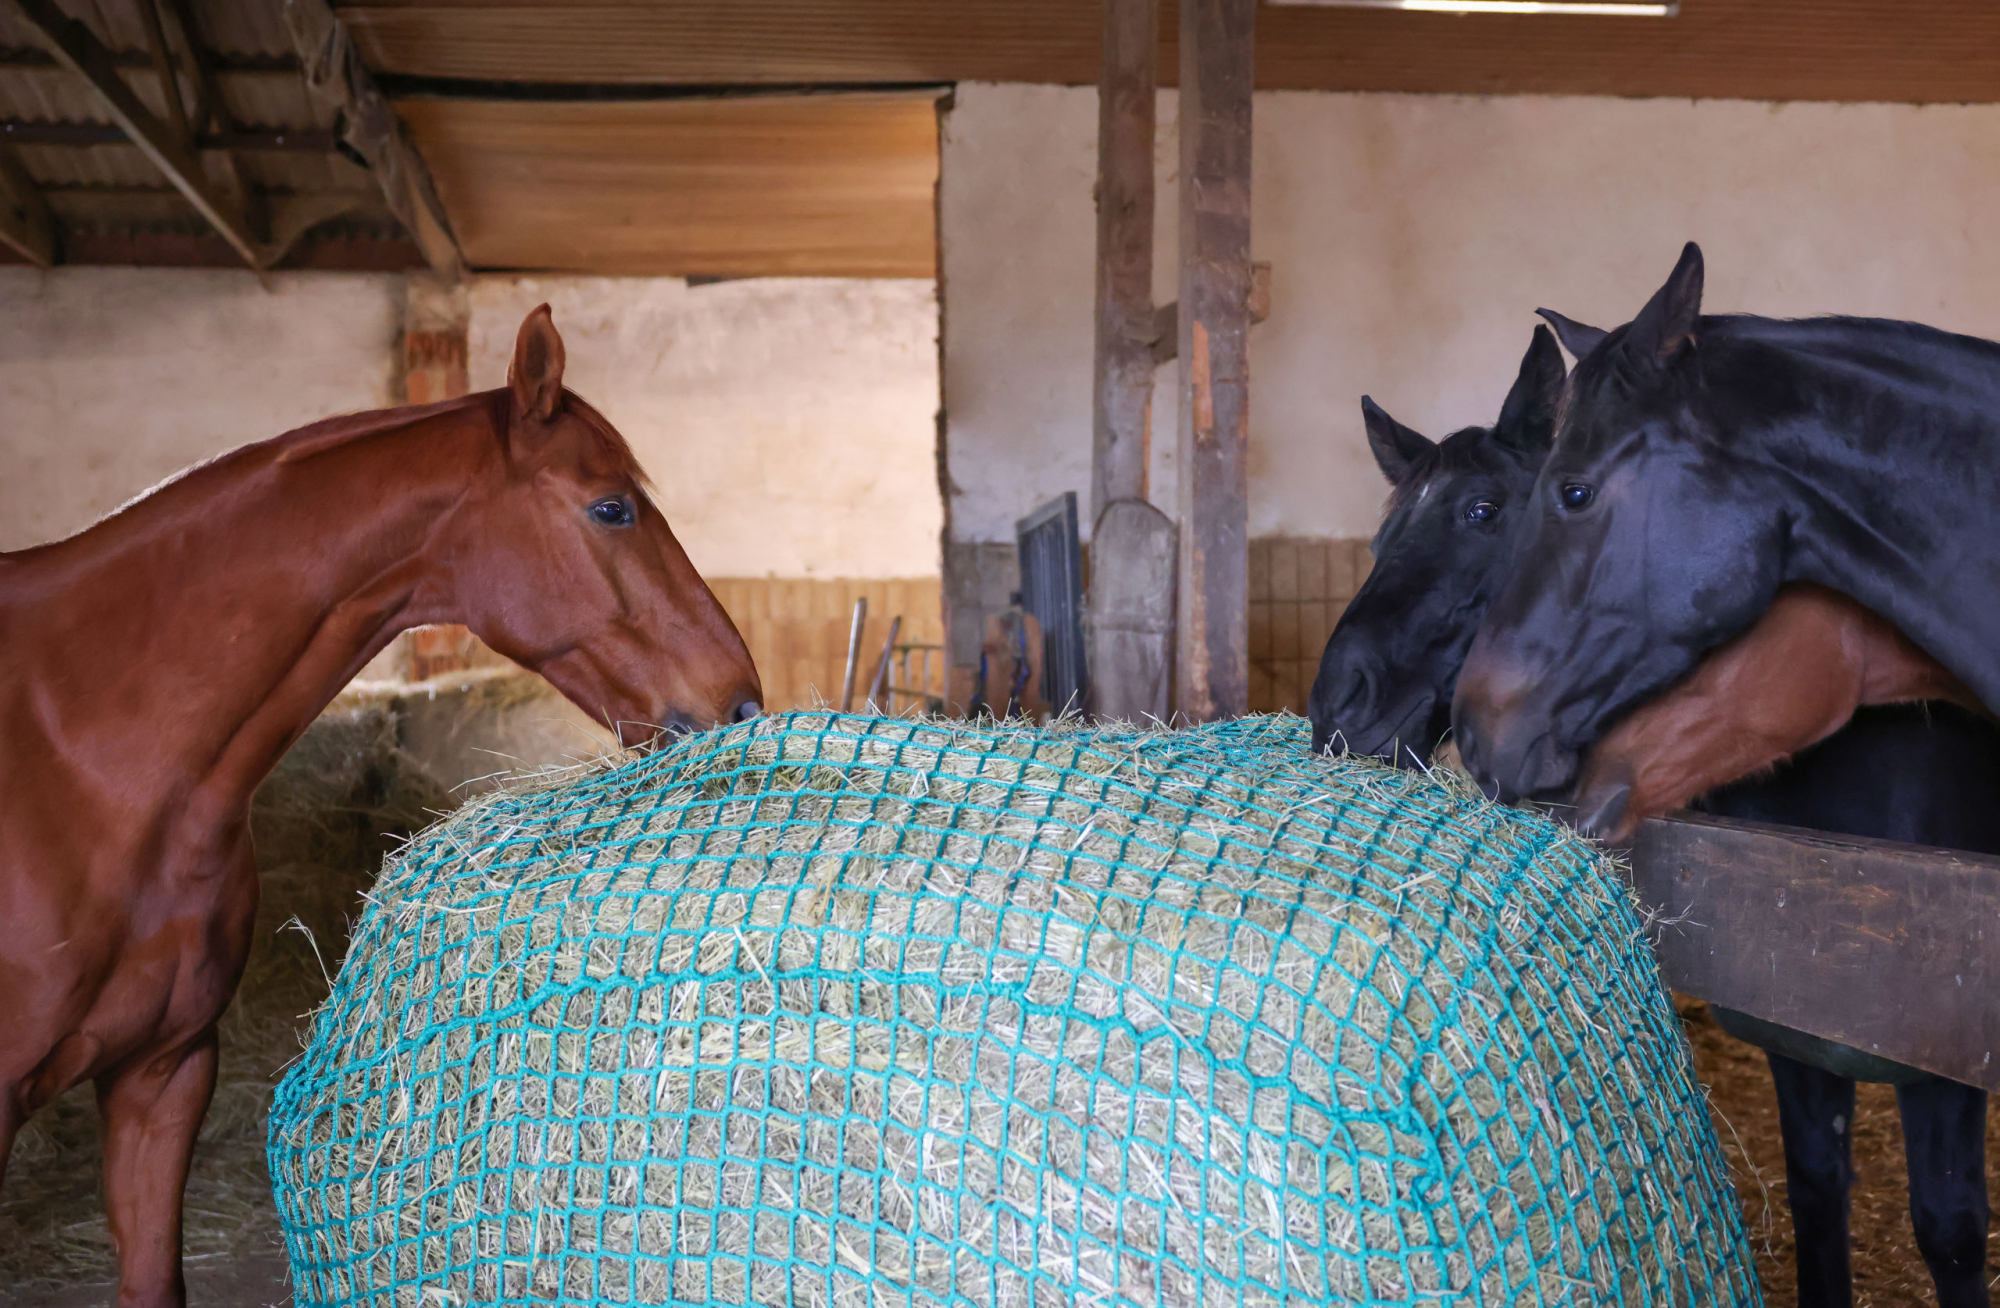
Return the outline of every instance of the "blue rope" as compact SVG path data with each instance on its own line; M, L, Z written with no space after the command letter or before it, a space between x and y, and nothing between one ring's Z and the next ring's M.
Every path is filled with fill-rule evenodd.
M1311 758L1299 718L1256 718L1167 734L855 717L819 712L765 717L572 782L476 801L389 862L305 1053L277 1090L268 1147L299 1303L397 1308L481 1304L1021 1305L1756 1304L1759 1292L1726 1167L1625 885L1605 860L1556 826L1427 778L1359 760Z

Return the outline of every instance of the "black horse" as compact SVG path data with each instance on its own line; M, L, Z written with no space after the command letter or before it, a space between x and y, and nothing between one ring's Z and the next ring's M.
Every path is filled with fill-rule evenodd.
M1436 443L1397 422L1366 396L1361 403L1370 449L1393 490L1386 518L1371 544L1376 567L1345 610L1325 651L1309 699L1314 751L1326 748L1336 730L1347 749L1406 762L1426 759L1448 728L1458 673L1503 569L1496 566L1506 530L1551 446L1555 406L1566 372L1560 349L1547 328L1538 326L1494 426L1465 428Z
M1316 749L1332 742L1406 763L1427 761L1442 734L1460 662L1508 566L1508 528L1527 499L1550 443L1552 410L1563 383L1561 359L1540 327L1494 428L1467 428L1435 445L1364 399L1364 418L1377 462L1394 489L1389 514L1373 545L1378 562L1328 642L1310 700ZM1850 1138L1856 1079L1895 1083L1904 1126L1914 1229L1944 1308L1986 1303L1985 1250L1989 1218L1984 1171L1985 1093L1975 1089L1741 1014L1716 1009L1725 1030L1765 1049L1777 1087L1802 1306L1851 1304L1847 1199L1853 1177ZM2000 729L1948 706L1862 709L1850 726L1769 776L1725 787L1703 801L1710 813L1865 836L2000 854ZM1572 351L1589 350L1603 334L1550 314Z
M1705 652L1752 625L1785 581L1813 581L1849 595L1884 616L1991 705L2000 704L2000 603L1991 602L2000 569L2000 534L1991 529L2000 490L2000 345L1908 323L1848 318L1789 321L1700 314L1702 255L1690 243L1671 277L1633 321L1589 347L1570 381L1552 450L1520 514L1510 571L1467 658L1455 702L1455 738L1470 771L1502 799L1558 793L1573 777L1578 752L1621 715L1683 676Z

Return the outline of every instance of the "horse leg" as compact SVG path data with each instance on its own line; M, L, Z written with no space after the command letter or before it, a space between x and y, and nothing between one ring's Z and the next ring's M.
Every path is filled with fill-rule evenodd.
M17 1097L17 1087L5 1086L0 1088L0 1187L4 1187L4 1181L13 1142L25 1115L21 1112Z
M1799 1308L1847 1308L1852 1302L1849 1232L1849 1192L1852 1184L1851 1135L1855 1101L1855 1082L1774 1052L1766 1051L1777 1092L1795 1244Z
M1898 1101L1904 1132L1910 1189L1911 1213L1918 1246L1933 1276L1940 1308L1989 1304L1985 1259L1990 1215L1985 1176L1986 1093L1937 1076L1898 1086Z
M217 1062L217 1035L213 1026L191 1044L161 1056L133 1061L99 1079L97 1089L104 1144L104 1187L107 1213L120 1271L119 1308L185 1308L185 1291L181 1266L182 1202L195 1140L214 1088Z

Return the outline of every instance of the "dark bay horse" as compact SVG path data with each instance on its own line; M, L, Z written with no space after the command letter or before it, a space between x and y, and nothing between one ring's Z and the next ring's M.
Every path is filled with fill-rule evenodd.
M1532 428L1469 428L1436 445L1365 403L1371 446L1394 491L1388 517L1374 544L1377 563L1328 643L1310 701L1315 743L1336 742L1406 763L1427 761L1444 725L1409 705L1449 703L1457 666L1508 566L1507 528L1532 491L1539 465ZM1848 1216L1855 1079L1896 1082L1905 1131L1917 1241L1946 1308L1985 1303L1984 1263L1988 1213L1984 1171L1985 1094L1972 1088L1739 1014L1716 1010L1727 1031L1766 1049L1778 1095L1803 1306L1851 1304ZM1851 726L1766 775L1717 790L1704 803L1719 815L2000 854L2000 809L1989 797L2000 784L2000 729L1945 708L1862 708ZM1810 743L1871 695L1894 700L1909 692L1953 698L1951 677L1858 605L1823 591L1781 597L1766 619L1738 641L1732 677L1770 676L1772 656L1814 673L1763 718L1738 711L1717 724L1669 696L1607 760L1643 770L1647 748L1664 748L1660 728L1701 729L1719 757L1740 758L1747 751L1731 730L1750 735L1757 768ZM1562 384L1560 365L1549 378L1539 330L1502 414L1548 412ZM1634 821L1669 788L1628 787L1616 815ZM1713 786L1742 775L1701 772L1700 759L1667 779ZM1589 349L1598 333L1550 314L1571 348Z
M745 646L648 497L631 450L605 419L562 387L564 348L544 305L522 324L506 388L446 403L330 419L201 465L71 539L0 557L0 1015L0 1168L22 1121L72 1084L94 1081L102 1123L106 1207L120 1267L120 1305L181 1305L180 1207L191 1151L214 1084L217 1026L247 957L259 891L246 822L251 792L319 711L401 629L425 623L462 622L499 652L539 672L628 744L643 744L664 727L699 727L755 714L760 685Z
M1572 781L1579 752L1623 713L1686 674L1705 652L1751 626L1784 582L1812 581L1856 598L1943 663L1989 706L2000 706L2000 536L1992 527L2000 492L2000 345L1909 323L1838 317L1798 321L1700 314L1703 274L1700 250L1690 243L1673 273L1632 322L1605 335L1580 359L1565 396L1555 440L1514 538L1515 559L1467 659L1455 704L1455 737L1470 771L1502 799L1556 793Z

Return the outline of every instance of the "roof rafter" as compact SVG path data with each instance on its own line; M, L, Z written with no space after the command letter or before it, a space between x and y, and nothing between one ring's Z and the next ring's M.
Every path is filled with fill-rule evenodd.
M192 114L183 113L179 83L156 0L137 0L145 14L149 41L161 70L161 82L176 120L184 126L183 140L192 146L196 136L216 124L226 129L234 126L216 86L200 31L186 0L163 0L173 13L190 66L189 71L196 101ZM217 157L225 196L242 216L245 227L262 248L272 236L269 208L247 182L240 162L232 151L223 149ZM263 251L267 263L282 256L282 249Z
M43 269L53 267L59 252L55 219L44 197L11 148L0 146L0 242Z
M466 262L429 170L395 111L376 86L346 28L324 0L285 0L284 15L311 94L340 111L343 140L365 159L393 213L410 234L434 272L449 282L464 276Z
M167 125L160 122L120 77L113 55L84 23L69 17L53 0L10 0L16 12L43 36L56 60L87 81L113 119L136 145L253 269L263 269L269 260L249 229L239 205L212 187L193 148ZM178 89L169 85L167 93L175 96Z

